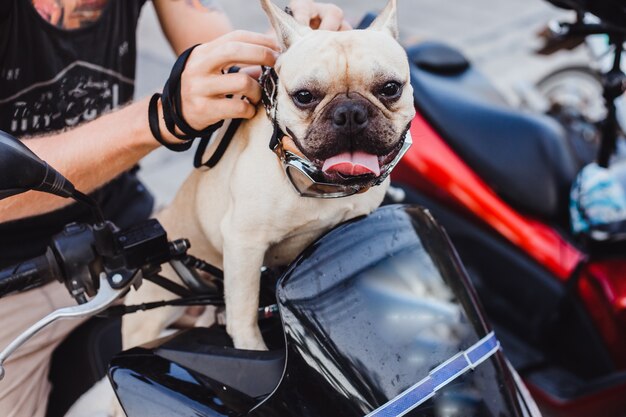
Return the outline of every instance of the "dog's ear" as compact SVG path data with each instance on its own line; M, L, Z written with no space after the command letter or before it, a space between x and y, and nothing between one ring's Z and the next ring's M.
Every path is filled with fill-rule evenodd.
M307 34L311 29L308 27L301 24L292 17L277 6L270 0L261 0L261 4L277 34L278 39L283 49L286 50L299 39Z
M389 1L385 8L370 26L369 29L381 31L389 33L393 37L397 40L399 39L399 29L397 13L397 0L389 0Z

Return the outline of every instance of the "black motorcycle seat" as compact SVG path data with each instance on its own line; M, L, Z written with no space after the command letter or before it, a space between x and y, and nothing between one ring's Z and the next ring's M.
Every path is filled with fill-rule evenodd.
M415 102L418 112L427 120L449 145L498 195L515 208L532 216L548 220L562 218L567 209L569 198L569 190L578 169L561 126L546 116L527 114L511 107L485 77L469 64L463 65L459 52L443 44L432 42L424 42L409 49L408 54L411 61L411 73ZM447 56L450 60L449 65L443 61Z
M470 67L470 63L463 54L453 48L440 44L428 42L420 45L412 49L411 54L411 59L412 63L423 69L433 73L446 74L458 74L463 72Z
M156 351L156 355L171 361L241 393L252 399L260 398L268 395L276 388L283 374L286 359L284 349L265 351L238 350L232 347L232 341L223 328L216 326L209 328L194 328L184 332L164 343Z

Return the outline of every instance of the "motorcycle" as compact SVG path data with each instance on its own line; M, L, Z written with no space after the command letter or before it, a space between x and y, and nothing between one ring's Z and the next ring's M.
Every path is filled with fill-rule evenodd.
M426 211L392 206L338 228L309 248L280 279L268 277L262 331L272 351L265 353L236 351L222 328L194 329L115 356L108 374L129 417L175 412L179 415L401 415L414 406L409 415L495 415L501 406L501 415L537 415L521 384L498 351L483 363L491 368L467 373L447 384L433 384L443 374L454 375L449 365L493 340L462 269L443 233ZM409 48L417 113L411 131L416 143L392 175L404 192L395 193L395 199L425 205L446 228L461 257L508 357L524 379L547 416L623 415L626 404L624 281L620 242L580 242L568 232L567 198L574 176L590 158L590 151L579 147L556 121L511 109L492 86L459 52L442 44L428 43ZM615 122L609 110L603 138L603 159L608 159L615 145ZM393 249L397 238L409 235L415 244L407 264L392 262L402 257ZM612 22L624 15L602 10L581 2L584 7ZM611 23L590 28L582 25L573 29L623 33ZM474 336L459 344L458 340L459 322L473 329ZM436 353L449 343L457 345L445 355ZM420 398L414 403L397 405L404 398ZM370 274L382 280L371 288ZM407 268L418 257L424 261ZM396 351L398 368L391 362ZM404 336L405 328L417 332ZM339 289L351 295L339 297ZM397 381L387 382L392 372Z
M266 270L259 314L264 337L270 350L262 352L235 349L223 326L190 329L114 356L107 374L128 417L169 415L186 416L383 416L491 416L533 417L539 415L532 399L500 350L500 342L487 323L464 270L447 237L429 213L419 207L394 205L380 209L371 215L342 224L312 245L281 274ZM183 239L171 242L157 220L150 220L123 231L104 219L98 205L16 139L0 131L0 199L32 189L74 199L93 208L94 224L69 224L53 241L45 254L0 271L0 297L59 280L80 304L55 311L31 326L0 352L0 379L12 377L1 365L21 346L46 326L60 319L103 315L112 317L169 305L224 305L219 270L186 254L190 243ZM144 280L160 285L181 298L132 306L115 304L121 297ZM159 275L162 263L171 264L186 286L179 285ZM209 282L199 279L196 269L213 275Z
M574 50L584 47L589 60L588 64L567 65L556 69L539 79L531 90L520 90L521 107L538 112L546 112L553 116L560 113L575 115L578 122L585 121L595 124L605 119L607 115L603 95L603 83L602 74L610 71L614 65L615 55L615 49L609 36L605 34L582 36L561 36L561 24L557 21L551 21L538 35L543 44L536 52L540 55L551 55L559 51ZM626 131L626 103L624 97L620 96L615 101L617 112L617 119L622 132ZM597 24L601 21L593 15L585 14L576 18L580 21L592 24ZM621 65L622 71L626 70L626 62L622 51ZM590 141L596 139L589 136Z
M465 266L510 361L523 378L544 414L551 416L624 416L626 412L626 262L623 238L604 233L605 240L575 236L570 230L569 206L571 185L582 167L595 159L604 167L613 161L620 132L615 102L624 92L626 76L621 69L623 42L626 37L626 9L620 1L555 0L550 3L576 10L579 18L590 12L599 18L600 22L590 23L581 19L572 24L562 23L559 28L562 38L603 34L608 36L615 51L611 69L602 76L607 115L600 124L585 124L595 130L601 140L593 146L561 119L521 111L510 106L490 83L459 51L441 43L425 42L408 48L417 115L410 129L415 143L391 175L395 185L402 190L395 201L422 205L428 209L447 231Z

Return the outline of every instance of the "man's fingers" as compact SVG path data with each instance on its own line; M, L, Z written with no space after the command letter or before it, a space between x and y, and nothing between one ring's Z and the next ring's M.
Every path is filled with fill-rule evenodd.
M276 37L271 35L241 30L237 30L229 33L219 38L220 43L224 44L225 43L234 41L258 45L267 47L277 51L281 50L276 40Z
M257 104L261 99L262 93L260 85L255 79L243 73L237 74L228 74L222 77L216 77L215 80L221 85L221 89L226 90L220 94L231 94L236 97L244 96L253 104ZM224 82L226 78L228 82Z
M344 19L344 15L343 10L334 4L322 3L315 3L310 0L294 0L289 4L294 14L295 19L302 24L312 27L314 29L318 29L334 31L351 29L351 27Z
M193 89L193 93L197 96L202 96L210 98L223 97L227 95L231 95L235 97L245 96L251 103L256 104L261 100L261 88L259 84L256 80L244 73L240 73L218 75L199 81L195 81L188 89Z
M320 17L321 21L319 28L323 30L338 31L342 26L344 19L344 14L341 8L333 4L320 4L322 3L316 5L319 17Z
M203 66L205 72L218 72L225 68L237 65L253 65L274 66L279 53L274 50L265 46L256 45L240 42L229 42L213 49L203 57L201 65Z
M244 100L238 99L223 99L215 103L215 107L217 108L220 115L225 119L236 119L241 118L246 119L250 119L254 117L257 111L256 106L251 104Z
M246 74L256 80L258 80L260 77L263 71L261 66L249 66L247 67L241 68L240 72Z
M243 99L241 95L236 95L231 98L204 97L198 95L188 100L183 103L183 116L192 128L197 129L202 129L220 120L242 118L249 119L255 116L256 112L256 104L253 104L248 100Z
M343 20L341 27L339 30L342 31L348 31L353 29L352 25L346 20Z
M304 25L309 26L310 22L314 16L314 6L312 0L292 0L289 6L293 13L295 19L300 23Z

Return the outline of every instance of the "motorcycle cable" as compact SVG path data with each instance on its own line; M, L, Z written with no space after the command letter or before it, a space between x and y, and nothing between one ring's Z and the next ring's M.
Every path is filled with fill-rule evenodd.
M197 296L183 297L178 299L158 301L127 306L125 305L118 305L110 307L108 309L97 315L98 317L109 318L121 317L128 314L132 314L138 312L151 310L168 306L188 307L197 306L211 306L222 307L225 305L222 297L214 295L201 295ZM258 308L258 317L260 320L278 317L279 313L279 309L277 304L270 305Z
M98 315L100 317L110 318L117 317L121 317L125 315L135 313L141 311L145 311L168 306L183 306L187 307L192 306L205 306L209 305L218 306L224 306L223 297L215 295L201 295L197 296L193 296L183 297L176 299L151 302L128 306L124 305L118 305L110 307Z
M148 277L144 277L144 279L153 283L180 297L189 297L193 295L193 294L189 289L170 280L158 274L156 274Z
M180 297L176 299L159 301L127 306L125 305L118 305L110 307L98 315L105 318L119 317L141 311L145 311L168 306L207 306L209 305L221 307L225 306L223 295L219 294L205 294L195 295L192 289L183 286L159 274L155 274L143 278L151 282ZM223 271L216 267L202 260L191 255L186 255L179 260L188 268L191 269L196 269L209 274L223 286ZM259 319L268 319L278 316L278 306L274 304L258 308Z
M187 255L180 261L189 268L197 269L210 275L214 278L218 280L223 282L224 274L222 270L202 260L191 255Z
M611 156L615 153L619 132L619 124L617 118L617 108L614 101L626 91L626 75L621 69L621 60L624 49L624 35L618 37L612 36L608 39L613 43L615 48L615 55L612 69L607 73L603 75L603 94L607 111L607 116L601 126L603 136L598 154L598 165L604 168L608 168Z

